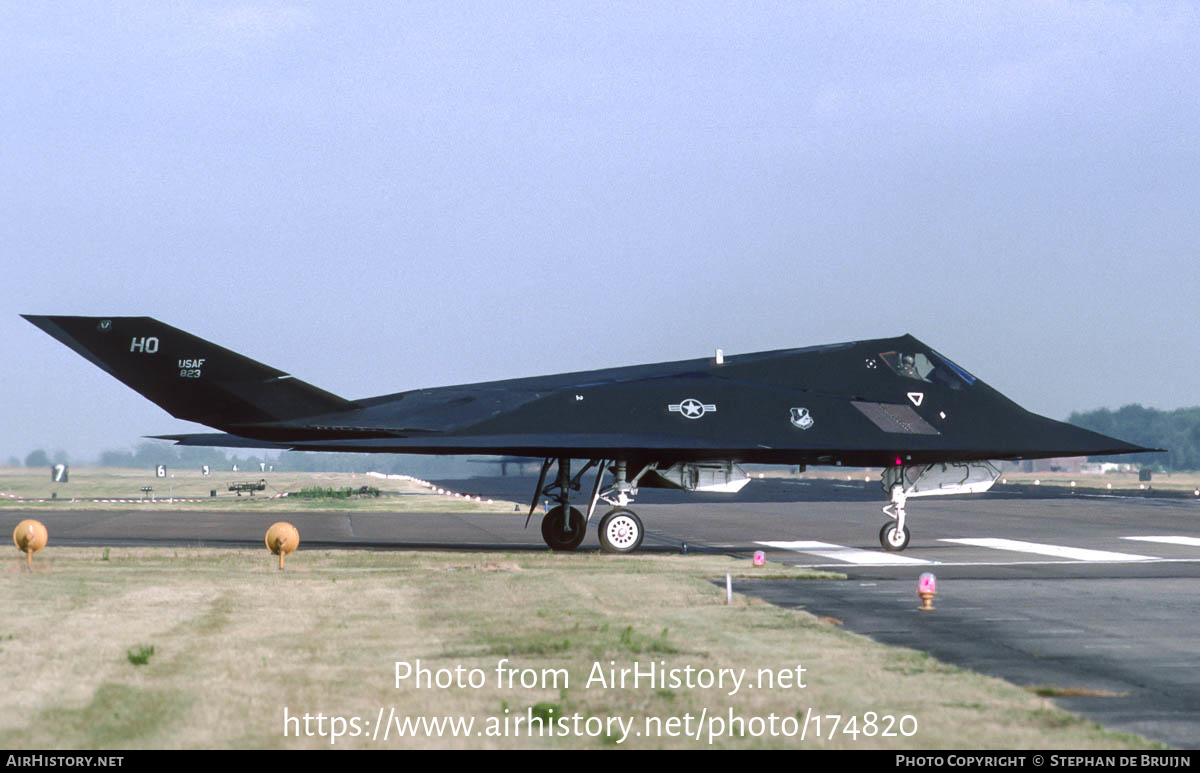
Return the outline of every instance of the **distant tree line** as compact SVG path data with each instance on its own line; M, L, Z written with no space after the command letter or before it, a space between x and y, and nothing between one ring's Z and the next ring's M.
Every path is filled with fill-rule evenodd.
M1131 456L1093 457L1093 461L1133 462L1145 466L1160 467L1167 470L1200 470L1200 406L1164 411L1133 404L1115 410L1101 409L1084 412L1073 412L1068 419L1069 423L1145 447L1166 449L1165 453L1147 454Z
M100 455L99 465L105 467L150 468L163 464L171 468L198 468L207 464L215 470L230 469L235 463L240 470L257 469L262 462L273 464L273 460L255 455L230 457L224 450L210 447L180 446L167 443L144 442L132 450L107 450Z
M197 468L208 464L214 471L231 470L235 464L240 471L257 471L263 462L278 471L330 472L364 473L370 471L430 478L444 477L449 478L483 474L497 474L499 469L468 462L464 457L450 457L364 453L284 452L277 454L230 455L228 450L210 447L180 446L166 443L144 442L132 450L109 450L100 454L99 465L107 467L152 468L162 463L171 468ZM27 466L42 466L51 464L43 451L29 455L42 454L31 462L27 459Z
M166 443L145 442L130 450L109 450L102 452L98 460L99 466L133 468L153 468L162 463L170 467L198 468L207 464L214 469L226 469L236 463L240 469L257 469L260 462L272 464L276 461L263 456L229 457L222 449L176 446ZM24 457L24 467L47 467L53 464L70 462L65 451L57 451L52 455L41 449L36 449ZM8 459L9 466L19 466L22 462L15 456ZM79 460L73 460L78 465L90 463Z
M53 457L41 448L33 451L25 457L24 464L27 467L46 467L53 464L66 463L68 460L66 452L61 450L54 452ZM9 460L9 466L19 466L20 462L16 457L11 457Z

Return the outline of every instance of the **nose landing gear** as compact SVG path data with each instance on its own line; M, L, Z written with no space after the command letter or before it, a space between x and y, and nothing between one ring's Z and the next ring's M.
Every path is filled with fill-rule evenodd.
M908 545L910 540L910 532L905 522L905 505L907 496L901 483L895 483L890 490L891 502L882 508L883 513L893 521L884 524L879 534L880 543L885 550L893 552L903 551Z
M969 461L925 464L913 464L884 468L882 475L882 485L889 494L890 502L882 508L883 513L892 521L884 524L879 535L880 543L885 550L895 552L904 550L909 545L910 535L906 522L905 504L909 497L960 494L981 493L989 490L1001 473L999 469L987 461Z

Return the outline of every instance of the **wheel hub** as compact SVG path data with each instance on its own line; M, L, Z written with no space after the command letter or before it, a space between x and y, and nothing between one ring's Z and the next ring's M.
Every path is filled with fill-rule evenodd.
M608 528L608 535L611 542L615 545L620 547L624 547L632 543L636 540L637 532L636 526L631 519L623 516L619 516L611 521Z

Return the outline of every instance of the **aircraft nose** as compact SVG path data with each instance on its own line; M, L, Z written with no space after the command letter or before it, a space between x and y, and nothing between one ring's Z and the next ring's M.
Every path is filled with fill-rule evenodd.
M1164 449L1147 448L1090 430L1063 422L1037 417L1042 421L1039 429L1044 441L1044 445L1058 449L1060 456L1099 456L1103 455L1148 452L1160 452Z

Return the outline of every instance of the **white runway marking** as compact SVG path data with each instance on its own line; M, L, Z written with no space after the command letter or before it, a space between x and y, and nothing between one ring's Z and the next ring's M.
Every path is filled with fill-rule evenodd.
M1134 537L1123 537L1123 539L1135 541L1183 545L1187 546L1200 547L1200 538L1181 536L1136 536Z
M936 567L1034 567L1057 566L1078 566L1088 563L1077 560L1059 560L1044 560L1012 561L932 561L928 563ZM1147 558L1142 562L1149 563L1178 564L1200 564L1200 559L1183 559ZM834 570L847 567L845 563L833 564L815 563L813 564L796 564L805 568ZM1133 563L1137 562L1126 559L1110 563ZM1105 563L1099 561L1090 563Z
M863 565L869 564L878 565L913 565L930 564L930 561L889 553L852 548L840 545L815 541L761 541L756 544L775 548L814 555L844 561L848 563Z
M1063 546L1014 540L981 538L983 539L942 539L938 541L993 549L1036 554L1085 562L1152 561L1155 557L1140 555L1069 547Z

